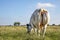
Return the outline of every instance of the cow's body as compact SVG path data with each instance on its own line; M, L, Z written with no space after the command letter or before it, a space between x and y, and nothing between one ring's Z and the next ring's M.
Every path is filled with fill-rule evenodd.
M46 13L42 13L42 11L45 9L36 9L32 15L30 19L30 23L29 21L30 26L26 26L29 28L27 28L29 33L33 27L34 31L35 31L35 27L37 30L37 34L41 35L40 34L42 31L43 37L44 37L47 25L50 19L49 14L46 10Z

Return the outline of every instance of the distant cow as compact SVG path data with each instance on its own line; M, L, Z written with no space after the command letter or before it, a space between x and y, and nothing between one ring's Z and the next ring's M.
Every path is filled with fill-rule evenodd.
M29 32L30 34L32 27L34 31L37 31L37 33L39 36L42 32L43 37L44 37L46 30L47 24L49 23L50 17L48 11L45 9L36 9L33 13L30 19L30 21L28 25L27 23L27 28L28 34ZM36 28L37 30L35 30Z

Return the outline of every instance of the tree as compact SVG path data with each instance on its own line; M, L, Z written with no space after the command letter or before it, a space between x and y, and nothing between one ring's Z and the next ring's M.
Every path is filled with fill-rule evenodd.
M20 22L14 22L14 26L20 26Z
M52 24L52 26L55 26L55 24Z
M60 24L57 25L60 26Z

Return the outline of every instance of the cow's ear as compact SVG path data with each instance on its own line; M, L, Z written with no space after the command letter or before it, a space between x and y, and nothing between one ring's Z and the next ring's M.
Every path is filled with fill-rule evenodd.
M29 26L29 24L25 24L28 26Z

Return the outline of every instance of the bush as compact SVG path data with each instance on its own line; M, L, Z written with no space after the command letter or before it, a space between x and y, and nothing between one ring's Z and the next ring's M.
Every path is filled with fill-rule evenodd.
M14 26L20 26L20 22L14 22Z

